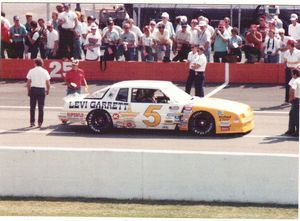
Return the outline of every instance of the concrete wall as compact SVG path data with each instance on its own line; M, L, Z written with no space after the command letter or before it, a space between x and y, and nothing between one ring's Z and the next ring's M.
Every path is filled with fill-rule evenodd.
M291 204L298 204L298 157L294 155L268 155L217 153L140 151L84 149L61 149L57 148L41 149L29 149L8 147L0 150L0 196L30 196L53 197L94 197L124 199L187 200L206 201L241 202Z

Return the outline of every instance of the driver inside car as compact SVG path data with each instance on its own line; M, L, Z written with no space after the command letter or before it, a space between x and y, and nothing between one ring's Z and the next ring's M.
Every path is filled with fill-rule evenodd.
M146 89L145 91L144 89L145 95L142 100L141 102L150 103L157 103L157 101L155 95L155 91L157 90L150 89Z

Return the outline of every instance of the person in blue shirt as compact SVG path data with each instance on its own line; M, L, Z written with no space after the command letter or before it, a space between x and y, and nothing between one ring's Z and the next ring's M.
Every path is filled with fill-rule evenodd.
M225 62L225 56L227 56L228 44L228 40L230 36L229 36L228 32L225 31L225 26L224 22L220 22L218 26L219 27L215 29L215 31L212 36L211 39L214 44L214 56L213 54L214 62L216 63Z
M24 25L20 24L20 20L19 16L14 16L13 19L14 23L15 24L10 27L10 34L12 41L12 48L13 52L11 57L14 58L19 58L23 59L24 53L24 38L27 37L27 33L26 29Z

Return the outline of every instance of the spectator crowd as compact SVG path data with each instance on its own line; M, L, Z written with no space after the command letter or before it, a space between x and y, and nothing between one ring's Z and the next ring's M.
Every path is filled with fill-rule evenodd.
M285 54L288 50L287 42L293 39L296 49L300 49L300 27L297 14L290 14L290 22L287 34L283 28L282 22L279 18L280 12L279 7L273 5L267 6L265 15L260 16L258 24L251 24L244 38L240 35L237 27L232 27L230 18L226 17L218 22L217 28L211 26L208 18L201 16L188 21L187 16L177 16L173 25L167 12L162 12L160 21L151 20L141 30L135 23L133 19L126 15L121 27L116 24L113 18L107 18L106 27L100 29L94 16L87 17L79 11L73 11L68 4L59 4L53 12L50 20L46 21L42 18L35 19L30 11L25 14L26 24L21 24L19 15L13 16L13 25L8 21L4 12L1 12L1 58L35 59L38 55L44 59L75 59L92 61L103 59L110 61L137 61L141 60L149 62L158 61L170 62L185 61L194 46L202 47L208 62L241 62L243 52L247 63L263 62L268 63L284 63Z

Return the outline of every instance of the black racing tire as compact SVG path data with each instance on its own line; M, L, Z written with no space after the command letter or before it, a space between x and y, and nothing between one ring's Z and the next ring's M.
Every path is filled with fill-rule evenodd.
M210 135L215 133L215 121L212 115L209 113L205 111L199 111L197 112L196 112L190 117L189 122L189 130L192 134L200 136Z
M99 134L105 133L112 129L112 121L111 117L109 113L103 110L92 110L88 115L86 119L87 121L88 126L90 129L92 131L96 133L101 133Z

